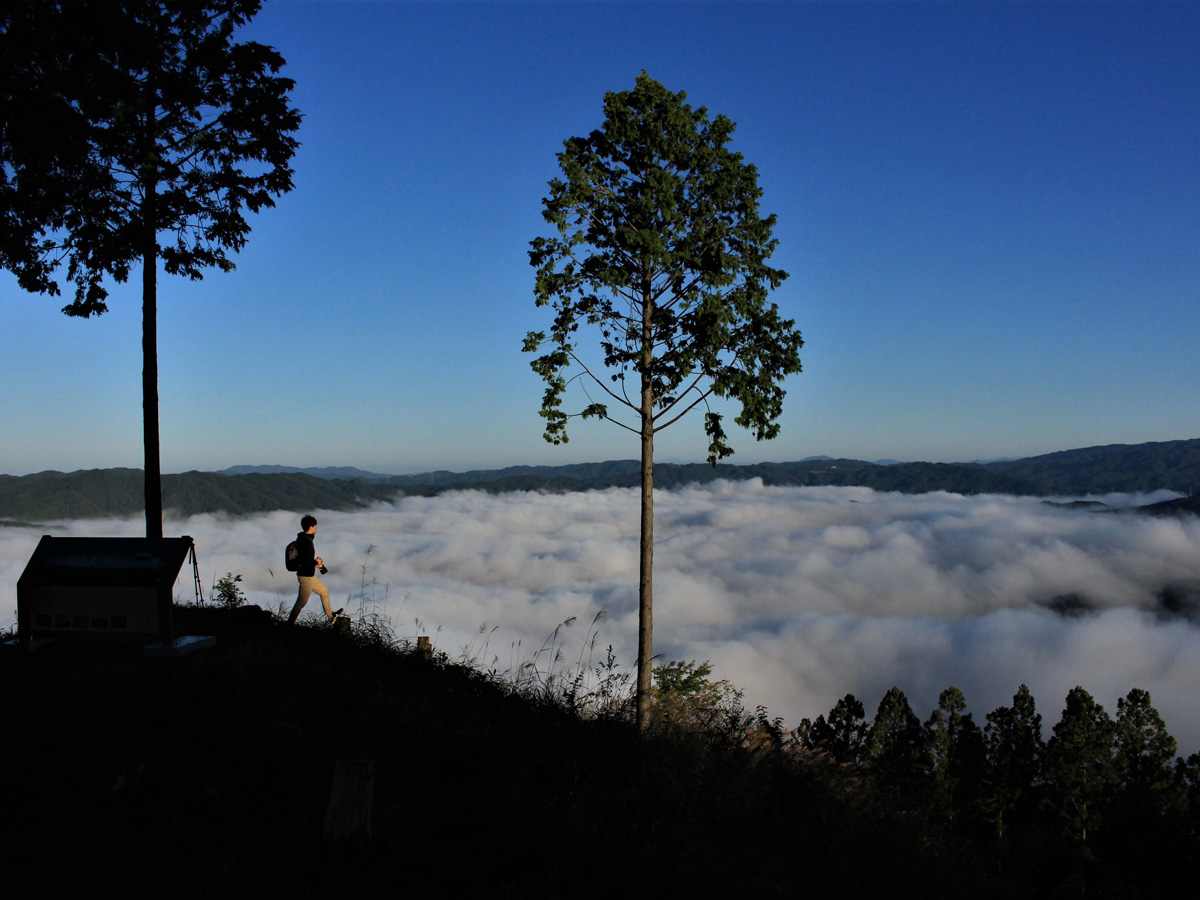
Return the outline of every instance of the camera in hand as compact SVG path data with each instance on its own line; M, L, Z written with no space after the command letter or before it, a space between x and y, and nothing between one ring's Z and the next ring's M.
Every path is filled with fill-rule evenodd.
M328 574L328 568L323 565L322 565L319 570L322 575Z

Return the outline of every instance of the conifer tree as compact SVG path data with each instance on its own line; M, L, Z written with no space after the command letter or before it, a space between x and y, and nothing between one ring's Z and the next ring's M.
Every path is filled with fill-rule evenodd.
M1118 701L1115 725L1115 740L1114 775L1117 806L1122 817L1149 821L1160 817L1166 811L1181 811L1185 802L1174 768L1177 745L1151 701L1150 693L1136 688Z
M858 763L861 756L867 732L867 726L865 720L865 710L861 702L852 694L847 694L835 704L830 713L828 721L830 750L835 760L844 764Z
M1200 753L1194 753L1185 758L1181 757L1175 760L1175 772L1176 780L1184 805L1185 832L1195 837L1200 837Z
M899 790L902 795L909 795L910 800L923 784L929 765L925 734L903 691L894 685L882 698L864 743L863 757L866 768L882 785Z
M938 705L926 724L926 739L931 762L932 800L935 817L952 824L975 813L983 775L985 752L983 736L970 713L966 712L966 700L959 688L952 686L940 693Z
M605 420L640 437L641 493L637 718L643 728L648 722L652 667L653 469L655 435L698 407L703 408L710 463L732 454L716 399L732 400L741 410L733 420L762 440L777 436L786 376L800 371L800 334L767 297L788 275L766 264L777 243L772 235L776 217L760 215L756 168L728 148L735 124L724 116L709 117L705 107L694 108L643 72L633 90L605 94L605 123L586 137L570 137L557 157L563 177L551 180L542 215L556 233L531 241L530 260L536 271L535 300L556 313L550 330L529 332L523 350L539 354L530 365L546 382L541 411L548 442L565 443L571 415ZM576 414L562 410L569 380L584 382L589 402ZM584 344L581 331L595 342Z
M1028 687L1022 684L1014 696L1011 707L1000 707L988 714L985 732L987 775L991 788L990 802L996 825L997 837L1005 838L1010 827L1030 820L1039 807L1045 746L1042 737L1042 716L1037 713L1035 701Z
M1077 686L1068 693L1063 715L1054 728L1046 749L1046 773L1053 796L1054 806L1068 835L1086 848L1090 838L1103 821L1103 802L1113 783L1114 771L1113 758L1114 726L1106 711L1081 687Z
M797 741L808 750L824 752L835 762L842 765L857 764L860 760L868 728L865 719L865 710L861 702L852 694L848 694L837 702L827 718L820 714L814 722L804 718L796 730Z

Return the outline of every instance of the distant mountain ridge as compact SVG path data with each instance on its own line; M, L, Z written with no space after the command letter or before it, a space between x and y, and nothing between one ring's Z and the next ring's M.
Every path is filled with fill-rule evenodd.
M655 486L668 490L690 484L759 478L767 485L812 486L867 486L876 490L909 493L940 491L967 494L991 493L1030 496L1076 496L1169 490L1188 495L1200 484L1200 438L1129 445L1116 444L1063 451L1022 459L979 463L881 462L813 457L793 462L748 464L660 463L655 466ZM430 495L453 489L477 489L495 493L515 491L567 492L639 485L640 463L633 459L552 466L518 466L458 473L442 470L411 475L390 475L349 467L234 466L219 472L192 472L163 476L164 506L180 515L218 512L239 515L275 510L351 509L407 495ZM26 521L134 515L142 510L142 472L134 468L43 473L19 477L0 474L0 518ZM1161 512L1195 511L1196 505L1186 498L1159 505Z
M230 475L261 474L307 474L318 478L348 480L361 479L371 481L394 477L384 474L371 472L353 467L337 466L303 468L280 465L235 465L219 471L213 474Z
M206 513L242 515L276 510L351 509L377 501L394 499L394 489L359 481L320 479L303 473L226 476L211 471L163 475L164 508L185 516ZM0 475L0 518L33 521L131 516L144 511L143 472L139 469L83 470L71 473L44 472L22 477Z
M999 460L982 465L990 471L1033 482L1045 494L1140 492L1167 489L1190 495L1193 487L1200 487L1200 440L1191 439L1130 445L1116 444L1061 451L1017 460Z
M911 493L936 490L970 493L991 492L1038 496L1140 492L1168 489L1187 494L1200 484L1200 438L1130 445L1116 444L1061 451L1027 458L953 463L907 462L885 459L872 462L815 455L796 462L745 464L720 464L714 468L704 463L656 463L655 485L668 488L685 483L760 477L768 484L854 484ZM517 484L532 480L577 482L592 487L637 485L639 462L633 459L553 466L519 466L462 472L440 470L411 475L392 475L349 469L365 481L433 487ZM332 473L345 469L236 466L223 471L301 471L316 477L344 477Z

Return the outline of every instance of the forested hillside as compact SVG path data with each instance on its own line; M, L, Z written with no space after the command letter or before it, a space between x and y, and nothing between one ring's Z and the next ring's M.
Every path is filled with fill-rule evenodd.
M732 465L658 463L655 468L655 487L668 490L688 484L759 478L767 485L812 486L865 486L876 490L909 493L940 491L965 494L991 493L1030 496L1076 496L1166 489L1189 495L1200 482L1200 439L1085 448L1018 460L957 464L918 462L885 464L848 459L817 458L793 462ZM225 472L256 470L242 474L192 472L163 476L165 507L181 515L214 512L242 514L273 510L349 509L408 494L429 495L452 489L477 489L490 492L533 491L566 492L639 485L639 464L635 459L557 466L522 466L464 472L436 471L414 475L384 475L343 468L277 471L279 466L238 466ZM141 470L109 469L66 473L46 472L20 477L0 474L0 519L34 520L135 515L143 508ZM1158 511L1188 511L1189 503L1178 503ZM354 479L334 477L352 471Z
M1167 488L1187 495L1200 486L1200 439L1128 445L1118 444L1063 451L1017 460L987 463L982 467L991 472L1031 482L1043 494L1070 494L1150 491Z
M191 472L163 476L164 507L181 515L220 512L237 515L276 510L349 509L379 500L391 500L401 488L352 481L322 479L303 474L225 476L214 473ZM22 477L0 476L0 518L38 521L59 519L133 516L144 509L142 470L133 469L105 469L70 473L46 472Z

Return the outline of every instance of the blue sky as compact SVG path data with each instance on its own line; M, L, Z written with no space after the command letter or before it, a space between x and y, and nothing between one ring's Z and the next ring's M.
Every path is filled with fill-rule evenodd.
M575 426L569 446L554 448L541 439L540 385L520 347L524 332L544 327L547 313L534 307L527 243L546 229L539 212L563 140L600 126L604 92L629 89L641 71L739 124L732 145L759 169L763 211L777 214L775 264L792 275L772 297L804 333L803 373L788 380L781 436L765 444L734 433L735 463L821 455L947 461L1200 436L1200 356L1194 348L1200 314L1200 3L342 3L269 0L245 36L276 46L285 55L303 120L295 190L257 218L236 272L191 283L160 275L160 385L164 471L215 469L235 464L344 465L398 472L635 457L636 438L603 422ZM0 370L6 386L0 473L141 465L140 290L137 277L112 291L109 314L87 322L62 317L59 300L23 294L6 273L0 283L7 335ZM698 418L683 420L658 436L658 459L702 459L706 444Z

